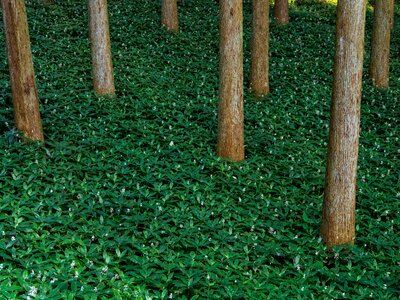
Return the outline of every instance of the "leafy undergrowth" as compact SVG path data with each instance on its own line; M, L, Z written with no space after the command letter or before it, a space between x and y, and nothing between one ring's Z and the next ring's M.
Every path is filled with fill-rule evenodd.
M391 88L385 91L375 90L365 75L362 105L362 132L360 143L356 242L354 247L326 249L319 238L333 61L335 8L328 5L291 5L291 24L284 28L271 21L270 62L271 95L261 100L253 99L245 89L246 161L236 164L223 161L215 156L218 90L218 5L212 0L187 0L180 8L180 34L170 34L160 27L158 1L109 0L109 6L117 95L115 100L95 96L91 90L90 50L88 41L86 5L79 1L68 0L47 6L28 0L29 25L46 141L45 146L20 144L13 123L10 86L5 51L1 52L1 85L0 114L2 135L0 139L2 167L0 171L0 299L194 299L199 298L246 299L393 299L399 297L399 135L400 64L398 58L399 35L393 35L391 66ZM244 1L245 71L249 70L250 1ZM369 49L372 15L368 12L366 49ZM369 54L366 50L365 71L368 66ZM397 21L394 32L400 29ZM3 31L0 38L4 46Z

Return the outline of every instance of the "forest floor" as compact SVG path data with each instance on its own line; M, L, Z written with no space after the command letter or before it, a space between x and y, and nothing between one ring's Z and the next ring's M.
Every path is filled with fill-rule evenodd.
M395 299L400 297L399 277L400 271L399 201L400 195L400 62L398 57L400 41L400 12L397 6L391 53L390 89L375 90L367 76L373 11L367 11L365 58L358 179L355 246L326 249L319 237L327 146L335 31L335 6L326 4L290 5L290 25L280 26L270 20L270 76L271 94L260 100L252 98L247 87L251 22L251 1L244 0L245 126L246 161L239 163L226 162L215 156L218 94L218 5L210 0L186 0L179 10L180 32L172 35L160 26L160 3L153 0L130 1L116 0L108 1L117 95L115 99L100 98L92 92L90 50L88 38L86 4L77 0L64 0L50 6L31 0L27 4L32 48L46 142L44 146L20 143L14 127L10 85L4 43L4 27L0 35L0 94L0 153L2 162L0 173L0 299L214 299Z

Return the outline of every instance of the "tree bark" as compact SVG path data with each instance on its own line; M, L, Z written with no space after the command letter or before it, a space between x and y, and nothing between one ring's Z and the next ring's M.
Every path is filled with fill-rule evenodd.
M394 26L394 12L395 4L395 0L389 0L390 6L390 29L392 30Z
M269 0L253 0L253 11L252 28L251 51L250 85L250 88L253 94L257 97L261 97L267 95L269 92L269 53L268 55L269 47Z
M288 0L275 0L274 7L274 17L279 24L285 25L289 23L289 15Z
M167 30L176 32L179 30L178 25L178 15L177 4L177 0L162 0L161 4L161 21L163 25L167 28Z
M44 141L42 125L40 114L38 97L32 58L26 11L24 0L2 0L3 19L4 23L6 42L7 55L10 74L15 120L17 129L21 130L22 134L27 138L31 140Z
M92 67L93 83L94 89L97 94L115 96L114 76L112 60L112 56L110 42L109 26L107 6L107 0L88 0L89 18L89 31L91 44L92 60Z
M220 55L219 78L220 82L219 91L218 124L217 156L235 161L240 161L244 159L243 95L243 23L242 0L220 0Z
M362 84L363 50L364 46L365 11L366 4L364 0L339 0L337 8L336 39L336 47L334 65L334 77L331 107L331 113L325 190L321 231L321 235L326 245L353 244L355 236L356 176L358 153L360 114L360 107Z
M387 88L389 85L389 54L390 50L391 14L391 0L376 0L374 10L374 17L371 47L370 70L369 68L370 77L374 85L379 88Z

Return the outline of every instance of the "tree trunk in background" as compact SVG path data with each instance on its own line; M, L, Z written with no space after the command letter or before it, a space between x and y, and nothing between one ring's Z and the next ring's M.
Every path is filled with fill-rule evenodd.
M252 29L251 52L250 86L251 91L256 97L260 97L269 94L269 59L268 55L269 43L269 0L253 0L253 10Z
M390 0L375 0L374 17L372 37L371 47L370 68L369 70L370 76L374 85L379 88L387 88L389 84L389 63L390 41L390 35L391 29L390 25L391 13Z
M174 31L177 32L179 28L178 27L178 15L177 4L177 0L162 0L161 5L161 21L164 26L170 31Z
M44 141L43 131L42 126L39 108L39 102L32 59L27 18L24 0L2 0L3 19L4 23L8 63L10 73L15 121L17 129L21 130L24 136L32 140Z
M89 16L89 31L91 44L92 60L92 67L93 83L94 89L97 94L114 96L115 94L114 77L110 41L109 26L107 6L107 0L88 0Z
M289 21L289 17L288 0L275 0L274 7L274 17L278 23L282 24L283 25L287 24Z
M364 41L365 15L366 4L364 0L339 0L337 8L336 35L336 47L334 65L334 77L331 107L331 113L325 190L321 231L321 235L326 245L353 244L355 235L356 176L358 153L361 96Z
M243 23L242 0L220 0L220 46L219 79L220 83L219 90L218 128L217 156L235 161L240 161L244 159L243 94Z

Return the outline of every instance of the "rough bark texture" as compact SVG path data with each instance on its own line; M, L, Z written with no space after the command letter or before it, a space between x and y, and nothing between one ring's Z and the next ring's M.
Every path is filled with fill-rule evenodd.
M257 97L263 96L269 93L269 59L268 55L269 43L269 0L253 0L253 11L252 28L251 51L250 85L250 88L253 94Z
M365 19L365 12L366 4L364 0L339 0L337 8L336 41L336 46L334 66L334 78L331 108L331 114L325 190L321 231L321 235L326 245L354 244L355 230L356 180L356 174L358 154L361 91L362 87L362 75Z
M371 47L370 70L369 68L370 77L374 85L379 88L387 88L389 84L389 63L390 41L391 23L391 0L375 0L374 17L372 37Z
M390 28L393 29L394 25L394 10L395 0L389 0L390 6Z
M177 32L179 30L178 25L178 15L177 4L177 0L162 0L161 4L161 21L162 23L168 30Z
M44 141L42 126L39 108L39 101L37 91L31 51L26 11L24 0L2 0L3 17L5 32L8 63L10 72L14 112L16 127L21 130L24 136L32 140Z
M287 24L289 21L289 17L288 0L275 0L274 7L274 17L278 23L282 24L283 25Z
M220 0L220 55L219 78L220 82L219 91L218 126L218 132L217 153L220 157L236 161L240 161L244 159L243 94L243 38L242 29L243 25L242 4L242 0Z
M89 16L89 29L91 45L92 59L92 66L93 84L95 92L101 95L107 95L114 96L115 94L114 78L110 40L108 15L107 6L107 0L88 0Z

